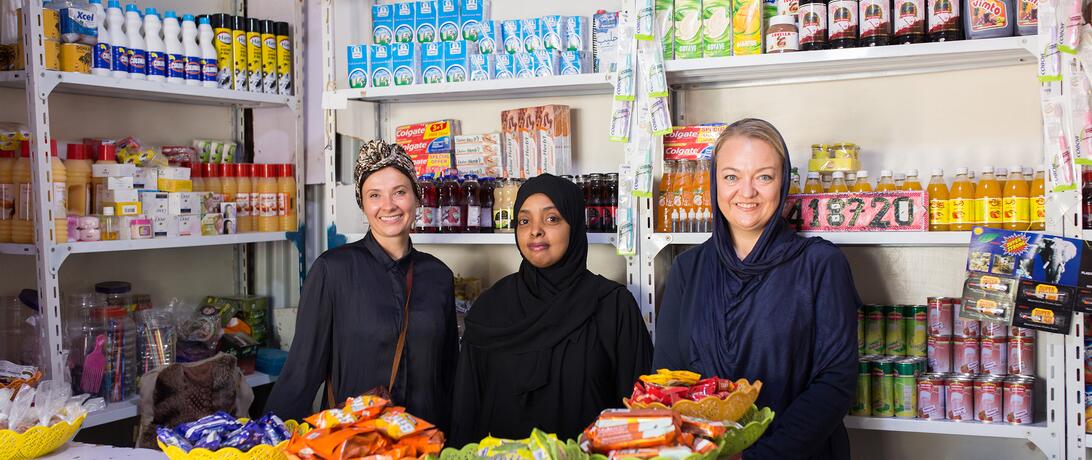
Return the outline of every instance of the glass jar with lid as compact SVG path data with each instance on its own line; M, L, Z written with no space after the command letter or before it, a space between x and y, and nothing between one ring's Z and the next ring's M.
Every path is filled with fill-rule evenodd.
M132 288L130 283L121 281L107 281L95 284L95 292L105 295L106 305L113 307L120 307L124 308L129 312L134 311L134 304L133 297L131 293Z

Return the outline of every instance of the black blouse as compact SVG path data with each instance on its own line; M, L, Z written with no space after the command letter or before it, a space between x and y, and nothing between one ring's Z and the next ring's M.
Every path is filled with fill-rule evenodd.
M450 420L450 405L458 347L452 271L432 255L410 249L406 256L396 262L387 254L369 232L363 240L326 251L317 259L306 278L300 300L295 333L288 359L270 395L266 409L286 419L300 419L312 413L312 403L320 384L329 376L337 405L372 388L388 385L397 341L401 329L406 285L406 271L413 260L414 279L410 302L410 323L397 378L391 392L394 403L405 406L409 412L446 430Z

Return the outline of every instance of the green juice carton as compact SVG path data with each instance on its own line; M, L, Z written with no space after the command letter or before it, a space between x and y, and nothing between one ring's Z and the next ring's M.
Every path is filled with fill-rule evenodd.
M669 60L674 59L675 55L674 51L675 47L674 34L674 0L656 0L655 5L655 20L661 33L664 56L664 60Z
M675 59L703 58L702 9L702 0L675 0L674 5L674 21Z
M730 56L732 52L732 27L731 14L732 0L703 0L702 4L703 10L702 18L703 52L703 57L719 57Z

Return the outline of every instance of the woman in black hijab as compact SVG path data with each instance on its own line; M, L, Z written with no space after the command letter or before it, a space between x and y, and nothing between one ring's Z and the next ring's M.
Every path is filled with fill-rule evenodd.
M651 368L652 344L635 300L624 286L587 271L587 238L582 191L573 182L546 174L528 180L519 190L515 204L517 212L516 243L524 259L518 272L503 278L479 297L468 315L456 379L451 443L458 447L490 435L506 438L524 438L535 428L573 439L606 408L617 407L631 392L634 381Z

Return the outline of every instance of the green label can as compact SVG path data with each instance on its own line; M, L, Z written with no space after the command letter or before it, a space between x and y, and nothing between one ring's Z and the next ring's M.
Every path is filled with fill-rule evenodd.
M856 399L854 404L850 410L850 415L857 416L871 416L871 396L870 365L871 357L866 357L859 360L859 366L856 393Z
M912 306L905 306L903 310L903 318L907 349L907 356L916 357L925 357L927 350L927 339L928 317L927 305L914 305Z
M859 308L857 312L857 327L858 349L858 353L859 357L866 356L865 329L865 317L863 308Z
M910 358L900 360L894 363L893 392L893 408L894 416L898 418L915 418L917 414L917 398L916 383L919 365L915 359Z
M864 305L865 324L864 333L865 346L864 355L883 355L885 351L884 316L883 307L878 305Z
M894 406L894 382L895 378L894 369L894 360L885 358L870 362L871 410L871 415L875 417L891 417L895 415Z
M893 356L898 357L906 355L907 349L903 310L903 306L884 306L883 310L885 322L885 343L884 354L888 356Z

